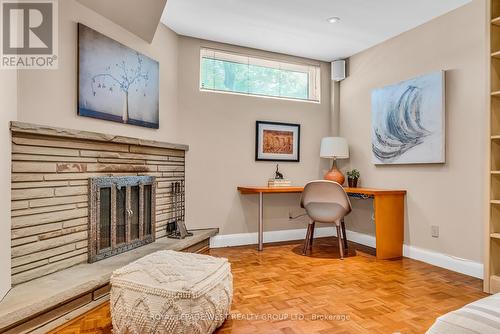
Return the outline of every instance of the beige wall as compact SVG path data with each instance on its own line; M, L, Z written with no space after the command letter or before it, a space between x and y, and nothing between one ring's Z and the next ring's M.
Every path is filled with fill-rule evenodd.
M352 57L350 61L349 77L341 83L340 122L340 134L348 139L351 150L350 166L361 170L361 181L364 186L407 189L405 239L406 244L480 262L482 262L482 234L484 214L483 207L485 192L483 178L485 168L487 115L485 104L486 85L485 66L485 1L475 0L472 3L419 27ZM373 89L439 69L446 70L446 163L433 165L375 166L371 163L371 115L370 96ZM348 229L365 229L370 217L365 203L354 203L363 209L349 220ZM440 238L431 238L431 225L440 225Z
M296 58L219 44L186 37L179 37L179 113L181 141L191 146L187 156L186 174L187 190L187 220L190 227L200 227L219 226L222 234L253 232L257 231L257 196L239 195L235 188L239 185L265 185L268 178L273 176L276 163L270 162L258 162L254 161L255 129L255 120L281 121L301 124L301 163L280 163L280 170L296 184L303 184L322 175L322 169L327 165L319 159L319 147L321 138L330 132L330 93L329 64L321 62L321 77L322 83L321 104L228 94L205 92L199 91L199 67L200 47L210 47L276 58L304 61ZM288 221L289 208L299 212L299 195L273 195L265 197L265 230L296 228L303 227L301 223L292 223Z
M302 124L301 163L280 163L282 172L296 184L302 184L323 174L329 163L318 158L321 137L337 131L336 113L331 113L332 105L329 64L321 63L322 89L321 104L203 92L199 91L199 50L201 45L304 62L297 58L178 36L161 24L151 45L73 0L59 1L59 71L24 70L19 72L18 117L21 121L189 144L190 150L187 155L187 223L189 228L219 226L222 234L252 232L257 230L257 196L240 196L235 189L238 184L263 184L274 173L274 162L254 162L255 120L294 122ZM342 82L340 89L340 134L348 138L351 148L351 159L346 164L360 169L364 186L408 188L405 243L481 262L482 201L484 190L482 180L485 152L477 148L485 147L483 139L486 128L484 52L484 3L477 0L473 3L357 55L350 59L350 77ZM77 116L77 22L81 22L159 61L160 65L160 130L154 130ZM447 69L447 163L443 165L375 167L371 163L370 94L373 89L437 69ZM292 223L287 220L289 209L297 214L299 195L266 196L266 230L303 227L302 223ZM355 201L356 210L349 221L353 231L372 232L370 201ZM441 238L430 238L430 226L434 223L441 227ZM0 269L5 267L0 258ZM6 121L16 117L13 113ZM468 189L465 194L459 189Z
M10 270L11 261L10 236L10 211L11 205L10 191L4 191L10 189L11 171L10 154L11 156L11 140L9 126L9 121L17 119L17 71L13 70L0 70L0 166L0 189L4 190L0 199L0 300L10 288L11 283Z
M59 1L59 70L25 70L19 71L19 89L21 93L19 101L19 120L27 122L108 133L150 139L175 142L178 138L177 128L177 35L163 25L159 27L152 44L148 43L82 5L74 0ZM77 116L77 25L78 21L160 62L160 129L156 130Z
M320 176L328 164L318 157L320 138L330 132L330 107L329 64L322 62L322 104L199 92L199 49L201 45L208 45L297 61L304 61L297 58L205 42L185 37L179 37L163 25L160 26L151 45L73 0L66 0L59 3L59 69L54 71L21 71L19 77L19 120L34 123L166 141L183 143L191 146L187 156L187 223L189 228L210 227L220 227L222 233L238 233L256 230L257 200L254 196L239 196L235 187L240 184L264 184L274 173L275 163L254 162L255 120L266 120L302 123L301 163L281 163L281 170L295 183L300 184ZM160 65L160 130L154 130L77 116L77 22L81 22L102 33L159 61ZM289 223L287 218L289 207L298 211L298 194L272 197L266 212L266 229L293 228L302 227L300 223Z
M121 135L164 141L175 142L179 140L178 128L177 84L177 54L178 36L163 25L160 25L152 43L148 43L82 5L74 0L59 1L59 70L20 70L18 78L18 119L26 122ZM122 43L155 59L160 62L160 130L155 130L77 116L77 25L78 21ZM10 189L10 144L9 132L6 127L8 121L15 120L17 116L2 112L6 104L11 105L10 101L4 100L4 96L15 98L16 94L11 91L13 79L5 77L2 70L0 85L0 105L2 109L0 124L5 124L4 130L0 131L2 166L1 171L5 177L0 177L0 189ZM0 243L2 249L0 253L0 292L10 285L10 225L10 192L6 191L0 202L0 208L5 216L0 218L4 220L0 234L6 241Z

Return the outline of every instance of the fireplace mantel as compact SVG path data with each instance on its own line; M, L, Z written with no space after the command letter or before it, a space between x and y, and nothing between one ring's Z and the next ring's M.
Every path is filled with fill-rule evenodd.
M57 137L79 139L95 141L123 144L154 147L170 149L188 151L190 147L187 145L163 142L136 138L123 136L119 136L87 131L55 127L15 121L11 121L10 126L12 132L34 134Z

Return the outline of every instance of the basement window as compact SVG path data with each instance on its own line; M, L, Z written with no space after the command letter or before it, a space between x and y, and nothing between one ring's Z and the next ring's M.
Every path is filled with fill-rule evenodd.
M212 49L202 48L200 58L200 90L206 91L231 93L265 97L270 97L317 102L320 102L320 66L316 64L300 64L261 58Z

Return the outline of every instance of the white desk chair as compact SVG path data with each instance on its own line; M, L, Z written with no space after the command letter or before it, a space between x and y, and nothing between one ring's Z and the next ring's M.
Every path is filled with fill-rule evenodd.
M312 248L315 222L324 223L333 223L336 225L340 254L340 258L344 259L344 246L347 250L347 242L345 230L344 217L351 212L351 203L345 191L341 185L332 181L318 180L307 183L302 194L301 205L306 211L311 220L308 226L306 237L304 242L303 255L305 255L308 248ZM344 239L344 245L342 242L342 234Z

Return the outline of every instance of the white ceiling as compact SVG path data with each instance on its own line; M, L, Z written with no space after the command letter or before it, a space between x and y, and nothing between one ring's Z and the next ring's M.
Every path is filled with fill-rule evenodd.
M341 58L346 58L470 2L472 0L168 0L161 21L177 33L183 35L248 47L328 61ZM341 17L341 22L334 24L328 23L327 18L334 16Z

